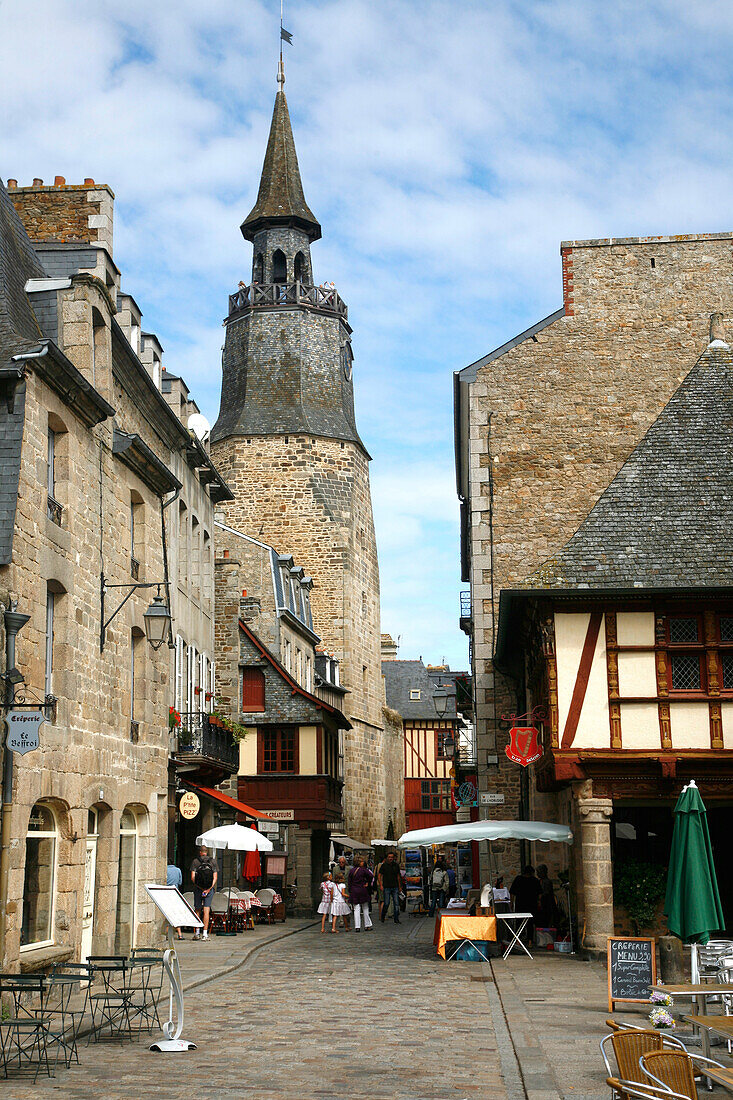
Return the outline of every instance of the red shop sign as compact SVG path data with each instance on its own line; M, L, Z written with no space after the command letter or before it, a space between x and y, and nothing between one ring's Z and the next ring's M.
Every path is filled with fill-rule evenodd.
M541 758L544 753L539 738L539 731L534 727L514 727L509 731L510 741L505 750L508 759L525 767Z

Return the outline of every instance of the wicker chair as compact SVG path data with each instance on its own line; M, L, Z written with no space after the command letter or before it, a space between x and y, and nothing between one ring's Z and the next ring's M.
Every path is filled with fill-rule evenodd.
M640 1084L648 1084L647 1076L640 1066L639 1061L642 1055L666 1049L674 1049L685 1053L685 1047L680 1041L657 1030L629 1028L620 1029L610 1033L601 1040L600 1047L608 1077L613 1076L606 1050L607 1046L611 1045L618 1070L618 1077L623 1080Z
M682 1051L667 1049L640 1055L639 1064L649 1083L667 1089L691 1100L698 1100L697 1086L695 1080L695 1073L705 1073L705 1064L719 1068L723 1068L720 1063Z
M626 1081L620 1078L608 1077L605 1082L611 1088L613 1097L621 1097L621 1100L687 1100L687 1098L672 1092L665 1088L661 1088L649 1083L640 1084L636 1082Z

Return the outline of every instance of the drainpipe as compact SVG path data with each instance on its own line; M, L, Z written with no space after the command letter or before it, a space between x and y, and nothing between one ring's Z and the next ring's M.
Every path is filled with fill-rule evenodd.
M9 871L11 832L12 791L13 783L13 752L5 747L3 755L2 796L2 818L0 828L0 967L5 968L5 957ZM17 603L11 600L10 608L4 611L4 620L6 640L5 683L5 712L11 708L15 698L15 685L6 674L15 668L16 638L18 633L31 617L15 610Z

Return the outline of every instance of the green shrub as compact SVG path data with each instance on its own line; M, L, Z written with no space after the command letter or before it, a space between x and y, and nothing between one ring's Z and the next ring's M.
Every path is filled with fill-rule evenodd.
M659 903L665 892L666 880L666 868L654 864L633 859L619 861L614 867L614 902L626 910L636 935L654 924Z

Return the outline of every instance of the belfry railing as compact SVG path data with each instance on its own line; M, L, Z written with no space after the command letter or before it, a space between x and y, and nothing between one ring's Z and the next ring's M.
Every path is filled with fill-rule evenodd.
M335 314L347 321L348 315L347 306L334 287L326 285L312 286L298 282L294 283L254 283L249 286L241 285L237 291L229 296L229 316L243 310L261 308L271 308L281 306L303 305Z

